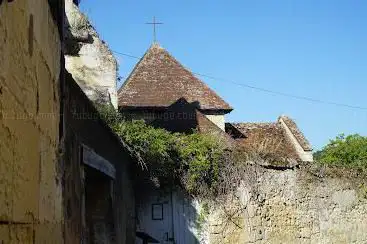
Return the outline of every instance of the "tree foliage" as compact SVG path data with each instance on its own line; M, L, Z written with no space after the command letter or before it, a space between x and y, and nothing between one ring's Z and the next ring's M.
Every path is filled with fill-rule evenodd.
M346 136L342 134L329 142L322 150L315 153L314 156L316 160L320 162L325 164L336 165L348 166L359 167L367 168L367 138L356 134Z

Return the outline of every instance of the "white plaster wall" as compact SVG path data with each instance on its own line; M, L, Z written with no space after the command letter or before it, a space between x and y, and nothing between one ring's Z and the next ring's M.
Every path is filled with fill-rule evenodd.
M172 192L168 190L165 190L154 188L147 190L146 188L144 193L141 193L141 197L137 197L137 231L142 231L163 243L172 244L203 243L199 240L196 226L196 222L200 208L198 201L186 195L180 190L177 189ZM152 203L163 203L163 220L152 220ZM136 244L142 243L140 239L137 237ZM167 233L170 240L167 241ZM173 237L174 243L172 240Z
M172 237L172 217L171 213L172 211L171 207L170 194L164 194L157 190L151 189L151 191L143 193L145 194L144 198L137 202L137 230L145 233L157 240L161 243L171 243L166 239L168 234L168 238ZM163 220L152 220L152 204L163 204ZM142 243L141 239L137 237L136 240L136 244Z
M224 131L225 131L225 118L223 114L205 114L206 117L215 124L221 129Z

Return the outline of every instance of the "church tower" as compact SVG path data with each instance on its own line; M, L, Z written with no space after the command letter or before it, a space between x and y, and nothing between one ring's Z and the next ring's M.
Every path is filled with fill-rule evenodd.
M190 104L191 108L204 116L224 132L225 126L224 115L232 111L232 107L227 103L204 83L196 77L163 48L158 43L154 43L148 50L135 67L118 92L118 106L120 111L125 115L133 119L143 119L149 123L158 119L162 120L163 116L171 117L167 112L171 107L177 107L177 103L183 104L184 103ZM184 119L182 114L181 119Z

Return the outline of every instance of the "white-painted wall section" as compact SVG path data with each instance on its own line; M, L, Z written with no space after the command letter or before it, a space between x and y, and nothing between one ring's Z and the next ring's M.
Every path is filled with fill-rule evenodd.
M225 131L225 118L223 114L205 114L206 117L215 124L221 129L224 131Z
M177 189L172 191L153 188L149 189L151 190L146 190L142 196L137 198L137 231L145 233L159 241L159 243L170 244L174 243L176 244L199 243L197 235L196 221L197 221L199 205L197 201L186 195L181 191ZM159 207L161 204L163 211L162 219L155 219L152 217L159 217ZM137 237L136 244L141 244L142 240Z

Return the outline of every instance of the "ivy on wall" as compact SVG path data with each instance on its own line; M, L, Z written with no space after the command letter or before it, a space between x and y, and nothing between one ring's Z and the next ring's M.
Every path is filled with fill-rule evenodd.
M187 192L193 195L207 196L216 194L220 180L220 168L228 158L224 145L210 135L201 134L194 131L190 134L178 133L173 133L161 128L156 128L146 124L143 120L129 121L125 121L121 115L112 106L104 105L96 105L102 117L113 130L129 147L136 158L142 159L143 164L143 168L147 169L150 174L164 182L168 182L179 181L180 185L184 187Z

